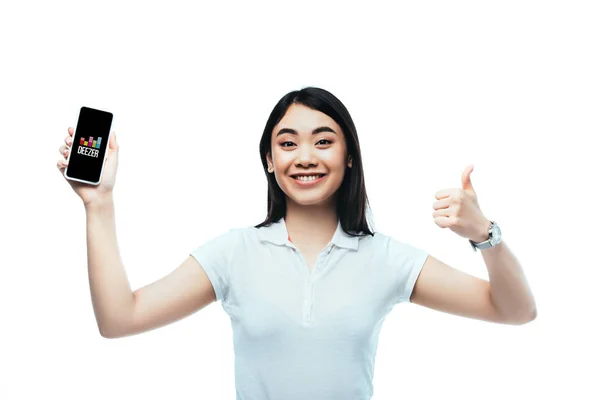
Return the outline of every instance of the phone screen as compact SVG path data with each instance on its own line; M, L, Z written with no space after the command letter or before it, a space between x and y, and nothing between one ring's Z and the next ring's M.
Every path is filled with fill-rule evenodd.
M113 117L112 113L87 107L81 107L77 125L73 137L73 141L68 160L68 165L64 172L66 178L95 185L99 184L101 179L105 159L105 155L108 148L110 130Z

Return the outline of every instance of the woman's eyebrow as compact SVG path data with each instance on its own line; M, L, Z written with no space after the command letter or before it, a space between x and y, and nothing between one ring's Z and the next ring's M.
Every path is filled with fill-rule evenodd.
M322 126L317 128L313 130L312 135L313 135L324 132L331 132L337 135L337 133L331 128L326 126ZM295 130L290 128L283 128L278 131L278 132L276 136L277 137L282 134L288 133L296 135L299 133Z

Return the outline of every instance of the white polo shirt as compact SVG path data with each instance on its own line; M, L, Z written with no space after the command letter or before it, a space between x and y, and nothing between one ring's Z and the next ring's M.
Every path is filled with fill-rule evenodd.
M340 222L331 241L321 252L311 272L297 247L289 240L284 218L268 227L234 228L205 243L190 253L203 267L214 288L217 299L230 317L233 333L237 400L367 400L372 398L374 366L379 334L384 319L396 304L409 301L414 285L428 255L425 251L377 232L373 236L353 237L343 232Z

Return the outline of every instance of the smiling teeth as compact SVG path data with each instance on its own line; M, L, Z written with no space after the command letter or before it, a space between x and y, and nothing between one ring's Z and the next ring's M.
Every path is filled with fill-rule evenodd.
M303 176L299 176L295 178L295 179L303 181L311 181L319 178L320 176L320 175L318 176L307 176L309 177Z

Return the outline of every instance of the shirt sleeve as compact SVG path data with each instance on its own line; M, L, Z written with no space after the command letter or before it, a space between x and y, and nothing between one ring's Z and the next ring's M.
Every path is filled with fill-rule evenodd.
M217 301L225 301L228 292L230 281L230 267L234 253L233 249L237 244L240 233L240 229L234 228L206 242L195 249L190 253L199 263L206 273L214 289Z
M394 268L396 272L396 284L398 289L396 303L410 302L410 298L419 275L429 254L429 253L422 249L389 237L388 239L387 254L388 260Z

